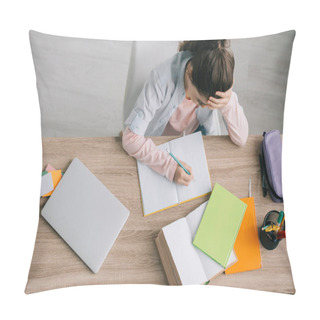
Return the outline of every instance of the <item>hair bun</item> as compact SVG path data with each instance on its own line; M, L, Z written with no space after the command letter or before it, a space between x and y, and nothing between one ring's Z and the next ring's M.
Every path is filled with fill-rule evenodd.
M222 40L206 40L190 41L186 41L180 42L179 47L179 51L183 51L188 50L194 53L200 52L206 50L225 49L230 47L230 41L225 39L220 39Z
M220 49L229 48L230 46L230 41L225 39L221 39L223 40L216 40L217 44L217 48Z

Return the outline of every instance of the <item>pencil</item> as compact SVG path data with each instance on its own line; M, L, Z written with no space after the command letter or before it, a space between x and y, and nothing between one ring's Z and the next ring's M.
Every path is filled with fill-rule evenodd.
M188 175L192 175L191 174L180 162L172 153L167 150L167 151L170 155L178 164Z
M280 226L279 225L280 229L279 227L280 231L281 229L285 219L285 215L283 214L282 220Z

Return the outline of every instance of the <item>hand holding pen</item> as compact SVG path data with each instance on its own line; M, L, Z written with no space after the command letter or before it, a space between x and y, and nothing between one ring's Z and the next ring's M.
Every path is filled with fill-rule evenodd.
M192 171L192 169L189 165L182 161L177 159L172 153L167 150L167 151L170 155L177 163L178 164L174 175L174 179L173 179L175 183L180 184L187 186L190 184L190 183L194 178Z

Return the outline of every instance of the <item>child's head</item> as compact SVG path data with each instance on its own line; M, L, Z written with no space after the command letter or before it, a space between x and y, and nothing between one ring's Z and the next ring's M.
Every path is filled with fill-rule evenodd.
M210 96L215 97L215 93L218 91L224 92L231 88L233 84L233 75L235 63L233 53L230 48L230 44L228 40L209 40L207 41L185 41L179 44L179 51L184 51L188 50L192 52L193 56L187 67L187 76L189 77L192 84L203 99L207 100Z

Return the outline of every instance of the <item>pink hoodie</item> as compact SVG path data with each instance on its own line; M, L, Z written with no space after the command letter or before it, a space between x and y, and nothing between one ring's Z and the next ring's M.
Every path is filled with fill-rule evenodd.
M126 128L123 134L122 141L123 147L129 155L144 163L158 173L166 177L169 181L173 181L174 175L176 170L177 164L167 152L159 150L151 139L135 134L128 128ZM165 136L178 136L184 133L187 134L193 133L199 126L195 111L197 107L191 100L184 99L173 114L170 119L162 135ZM232 141L238 145L244 145L248 136L248 124L242 108L239 104L236 94L233 93L228 105L218 110L220 110L227 124L228 133Z

